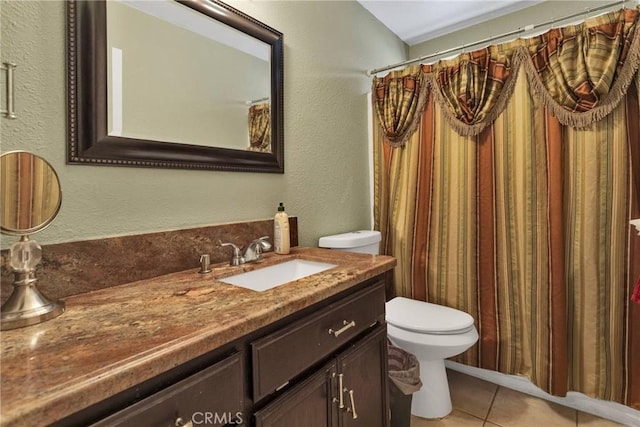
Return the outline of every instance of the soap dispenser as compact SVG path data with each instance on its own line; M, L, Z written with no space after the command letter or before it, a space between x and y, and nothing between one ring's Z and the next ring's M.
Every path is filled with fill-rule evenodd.
M277 254L288 254L290 251L290 234L288 216L285 211L284 204L280 202L274 217L274 252Z

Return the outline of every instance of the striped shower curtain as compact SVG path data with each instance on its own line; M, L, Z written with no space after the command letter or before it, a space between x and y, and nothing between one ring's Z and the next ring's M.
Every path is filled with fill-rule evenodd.
M433 65L414 66L373 80L373 101L377 120L374 125L375 227L383 233L383 251L399 259L394 274L395 294L458 308L474 316L480 335L479 343L456 360L470 365L526 377L543 390L559 396L571 391L640 408L640 306L630 302L631 288L640 275L640 239L627 221L640 217L640 103L638 99L640 50L639 10L627 9L592 19L580 25L550 31L544 35L494 46Z
M253 151L266 152L271 153L271 129L270 102L250 106L248 113L248 123L249 145L248 150Z

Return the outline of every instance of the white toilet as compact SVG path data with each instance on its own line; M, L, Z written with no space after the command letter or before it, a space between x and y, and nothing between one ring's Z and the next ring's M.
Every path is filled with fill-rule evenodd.
M419 391L413 394L411 414L425 418L442 418L451 412L452 406L444 362L444 359L460 354L470 348L479 339L473 317L467 313L448 307L401 297L396 297L386 303L387 336L393 344L415 355L420 365L420 376L423 386Z
M478 336L473 317L467 313L448 307L401 297L396 297L386 303L387 336L393 344L415 355L420 364L420 375L423 385L420 391L413 394L411 414L425 418L441 418L451 413L452 407L444 359L460 354L477 342ZM358 231L319 238L319 247L374 254L379 254L380 233L376 231Z

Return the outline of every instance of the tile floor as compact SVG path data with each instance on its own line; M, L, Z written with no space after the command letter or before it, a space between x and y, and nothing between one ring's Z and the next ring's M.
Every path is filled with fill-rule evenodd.
M469 427L579 427L605 427L620 426L620 424L522 393L451 370L447 370L453 406L453 412L441 420L429 420L412 416L411 427L438 427L442 426Z

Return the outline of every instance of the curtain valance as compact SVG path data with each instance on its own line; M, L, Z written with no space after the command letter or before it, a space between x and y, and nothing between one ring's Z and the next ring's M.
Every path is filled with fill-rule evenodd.
M411 67L407 72L396 75L391 73L380 79L374 78L373 96L374 108L379 121L383 128L388 140L392 145L401 144L416 130L421 112L423 111L428 92L426 81L427 74L423 73L419 67Z
M271 128L270 111L270 103L264 103L250 106L248 114L249 151L271 152L271 136L270 132Z
M500 115L512 94L519 70L525 71L534 95L564 125L580 128L586 127L608 115L618 105L632 82L640 64L640 33L639 29L640 8L622 10L590 19L581 24L553 30L539 36L496 45L461 55L454 59L440 61L436 64L415 66L392 72L381 78L374 78L372 90L373 103L377 118L389 142L393 145L403 145L416 129L429 95L443 108L448 123L462 136L478 135Z

